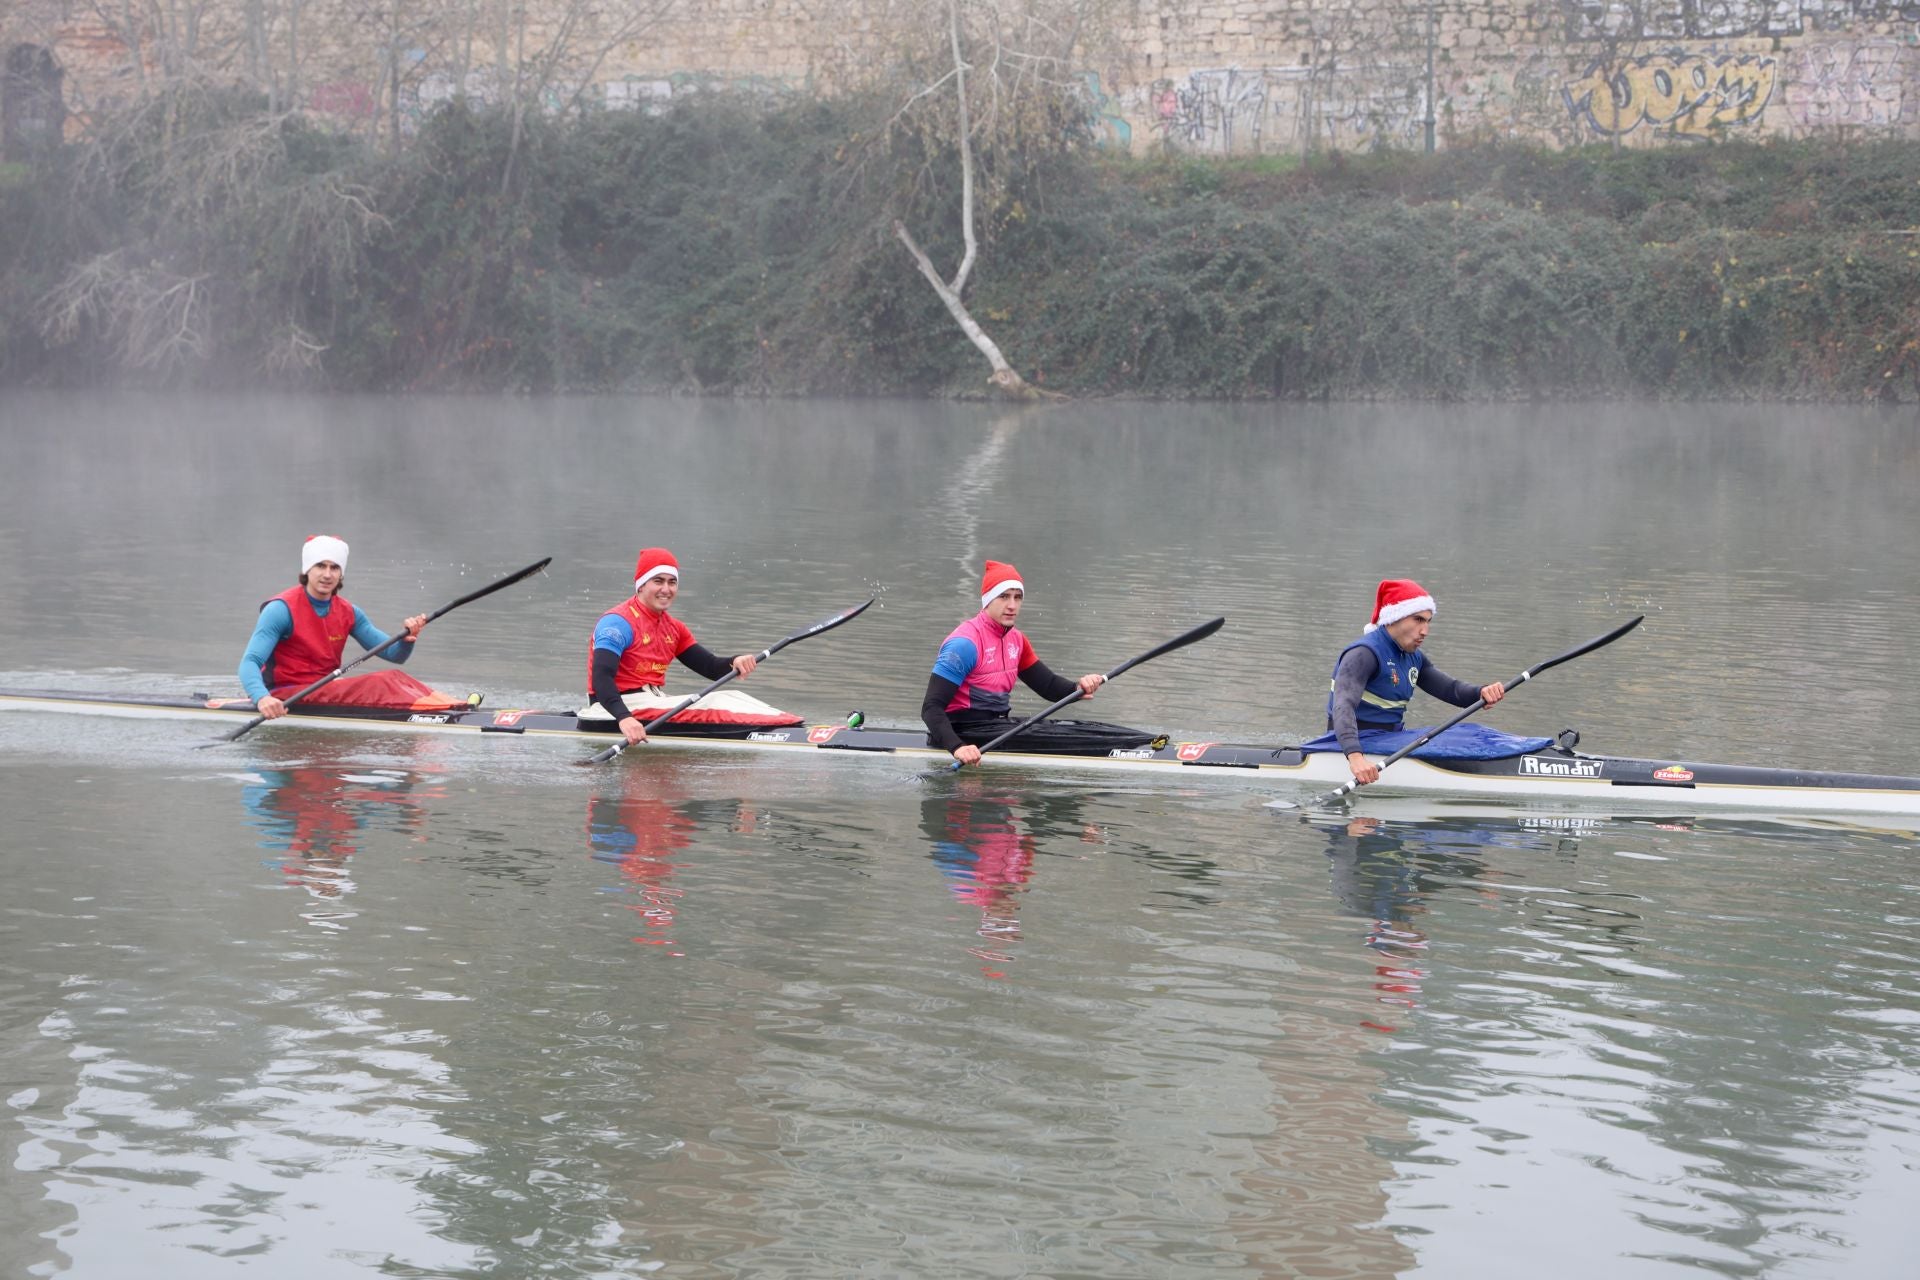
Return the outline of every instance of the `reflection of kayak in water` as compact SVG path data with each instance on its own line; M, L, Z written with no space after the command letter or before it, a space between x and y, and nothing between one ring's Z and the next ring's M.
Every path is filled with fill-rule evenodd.
M1329 830L1359 821L1383 824L1383 829L1401 833L1422 829L1479 832L1488 843L1510 843L1496 833L1534 833L1547 836L1576 836L1629 829L1777 836L1791 832L1832 834L1855 837L1891 837L1907 843L1920 828L1920 817L1773 812L1762 809L1745 811L1729 807L1682 814L1653 805L1637 807L1626 801L1606 808L1569 801L1513 802L1487 798L1372 794L1369 788L1321 811L1291 809L1282 802L1273 806L1300 814L1312 825Z
M1595 755L1578 751L1576 734L1564 733L1559 740L1509 736L1476 724L1454 727L1383 771L1379 781L1356 794L1367 803L1386 796L1493 799L1505 804L1576 804L1608 811L1895 815L1920 820L1920 778ZM1323 738L1294 747L1157 738L1136 747L1077 746L1069 736L1023 751L1018 739L988 757L978 769L1036 765L1156 773L1188 780L1210 775L1259 784L1280 783L1320 792L1352 780L1344 756ZM949 755L928 743L924 730L804 723L799 717L776 712L780 724L672 721L649 735L655 746L744 749L929 758L950 764ZM297 705L280 724L364 730L379 729L611 740L617 733L612 721L570 711L471 709L437 712ZM204 719L239 724L256 714L245 700L0 689L0 709L48 710L111 715ZM1419 734L1409 731L1365 741L1371 755L1380 760Z

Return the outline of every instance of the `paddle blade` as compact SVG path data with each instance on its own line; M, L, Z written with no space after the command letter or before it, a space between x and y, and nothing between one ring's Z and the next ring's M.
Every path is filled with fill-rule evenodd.
M545 557L540 560L457 599L428 615L432 619L519 582L545 569L551 562L552 557Z
M1626 623L1605 634L1588 641L1570 650L1530 667L1522 676L1523 681L1550 668L1566 662L1609 644L1638 627L1646 618L1639 614Z
M837 627L857 617L875 603L877 595L859 605L822 619L807 627L780 640L761 654L762 658L768 657L789 645L812 637Z
M1224 626L1226 618L1222 616L1200 625L1126 662L1106 674L1107 678L1112 679L1130 668L1211 636Z

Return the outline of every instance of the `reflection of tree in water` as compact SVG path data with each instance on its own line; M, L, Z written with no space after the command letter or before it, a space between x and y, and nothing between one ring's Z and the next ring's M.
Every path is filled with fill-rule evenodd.
M360 833L368 829L418 835L425 829L426 801L445 796L440 775L389 768L357 768L343 761L319 758L259 769L241 790L250 825L261 831L259 845L273 854L264 864L280 872L288 883L317 898L338 899L354 891L349 862L359 850ZM308 913L309 922L337 929L352 913L330 916Z
M1039 795L1001 791L994 785L970 777L957 780L955 794L925 800L922 806L922 831L929 841L931 857L942 872L955 899L978 909L980 945L965 948L982 962L982 972L989 978L1004 978L1013 953L1008 948L1022 938L1017 904L1034 874L1036 855L1043 842L1065 839L1104 845L1106 832L1081 820L1077 795Z
M617 868L635 898L627 907L641 918L641 932L633 938L634 943L664 948L669 956L685 956L673 935L684 890L671 883L680 865L678 857L692 842L704 823L719 823L736 834L752 834L762 819L748 801L689 801L685 783L676 772L634 768L623 770L616 794L590 796L586 820L589 851L594 859Z

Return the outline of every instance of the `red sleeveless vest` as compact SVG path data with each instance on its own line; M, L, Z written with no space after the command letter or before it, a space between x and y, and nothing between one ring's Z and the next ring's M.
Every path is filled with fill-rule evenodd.
M354 605L336 594L325 618L316 612L304 586L296 586L272 598L285 603L292 617L292 633L278 644L262 675L269 689L302 688L332 673L340 667L345 646L358 617Z

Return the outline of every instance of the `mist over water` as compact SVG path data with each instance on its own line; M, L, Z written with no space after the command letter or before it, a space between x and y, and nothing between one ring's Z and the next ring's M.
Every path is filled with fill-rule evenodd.
M922 762L633 751L605 770L577 769L581 744L323 732L273 725L217 751L203 725L12 712L0 715L0 1104L0 1269L9 1274L596 1275L1514 1275L1892 1275L1904 1272L1920 1178L1920 888L1912 834L1830 822L1760 823L1357 802L1350 815L1277 816L1274 789L1242 781L989 768L928 780ZM1645 612L1645 627L1530 684L1484 718L1515 733L1577 728L1596 751L1920 774L1920 711L1906 689L1920 430L1910 418L1827 408L1072 405L1037 411L917 404L11 395L0 397L0 686L227 693L258 603L294 581L300 539L325 530L352 543L345 593L386 629L547 554L549 573L435 621L407 671L494 707L581 703L591 623L627 593L638 547L671 546L685 575L675 612L717 653L755 649L878 591L862 619L768 661L747 691L813 719L912 724L937 642L975 607L981 558L1014 560L1029 587L1022 627L1056 671L1104 670L1218 613L1221 633L1114 681L1088 712L1190 738L1287 743L1321 732L1327 675L1383 576L1417 577L1439 600L1431 657L1461 679L1499 679Z

